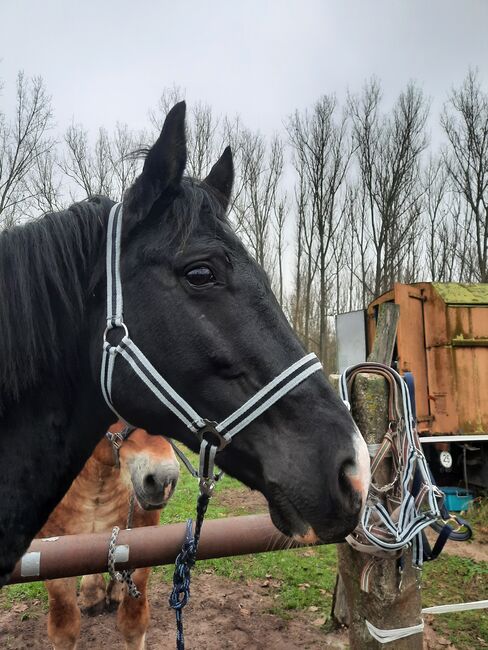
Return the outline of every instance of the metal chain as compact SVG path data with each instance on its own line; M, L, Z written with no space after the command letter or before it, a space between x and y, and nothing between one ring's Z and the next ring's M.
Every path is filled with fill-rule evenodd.
M192 521L190 518L187 522L185 538L180 552L176 559L173 580L173 588L169 600L169 604L175 611L177 631L176 634L176 644L177 650L184 650L183 609L187 603L190 597L191 570L195 564L199 541L203 522L210 498L210 494L202 493L198 496L197 506L197 510L194 534L192 534Z
M112 580L126 584L129 595L133 598L139 598L141 594L132 578L132 574L134 570L125 569L119 572L115 568L115 560L116 542L120 528L116 525L112 531L111 537L109 542L108 555L108 571ZM135 504L135 496L133 491L130 496L127 520L127 529L131 529Z
M126 584L129 595L133 598L139 598L141 594L132 578L133 570L125 569L121 571L117 571L115 568L115 554L117 537L120 530L119 526L115 526L112 531L111 537L109 542L108 559L108 571L111 578L114 581Z

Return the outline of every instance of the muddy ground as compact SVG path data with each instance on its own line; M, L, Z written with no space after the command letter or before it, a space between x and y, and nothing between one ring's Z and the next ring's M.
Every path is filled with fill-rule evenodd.
M325 633L322 628L322 621L312 612L293 614L288 621L266 612L272 605L272 596L267 588L255 581L233 581L210 574L204 574L194 578L191 601L185 611L185 637L188 650L195 648L202 650L308 650L322 648L341 650L348 648L346 632ZM47 616L42 610L42 606L38 604L25 609L19 604L10 611L0 613L0 647L10 650L43 650L51 647L47 637ZM173 612L169 610L167 603L169 587L153 579L150 589L150 599L152 606L151 622L147 635L147 650L175 648L175 629ZM116 628L116 614L107 612L94 617L83 616L81 636L77 650L101 650L123 648L122 638ZM428 628L425 635L425 648L429 650L456 650L446 640L436 635L432 629Z

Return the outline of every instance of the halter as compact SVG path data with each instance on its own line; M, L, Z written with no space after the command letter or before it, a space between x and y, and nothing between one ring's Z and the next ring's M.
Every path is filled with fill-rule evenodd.
M354 380L359 373L371 373L384 377L389 386L388 401L388 412L389 426L381 444L368 445L371 457L371 479L387 455L391 455L393 476L391 482L380 487L371 481L369 497L363 511L360 523L354 532L346 537L346 541L358 551L382 558L400 557L407 546L413 545L413 566L421 567L423 560L423 544L422 531L440 517L439 503L443 495L432 482L431 475L421 447L407 384L403 378L392 368L376 362L367 362L348 367L340 377L340 396L348 405ZM365 565L361 577L361 590L369 591L370 575L375 563L373 559Z
M120 420L126 421L115 408L112 399L112 383L115 361L118 356L125 360L139 378L160 402L182 421L185 426L197 437L200 443L199 481L201 493L211 495L215 482L214 466L216 453L228 445L234 436L302 382L316 372L322 369L322 365L314 353L308 354L292 364L262 388L239 408L219 423L201 417L170 385L154 367L136 344L130 338L128 329L123 319L123 299L120 269L121 235L122 227L122 202L113 206L110 212L108 223L106 253L107 292L107 314L106 327L103 338L103 347L101 371L101 384L103 395L108 405ZM117 344L110 343L108 339L109 332L121 329L122 337Z
M126 425L120 432L115 432L107 431L105 435L106 439L110 442L112 449L115 467L118 469L120 468L120 449L124 441L135 431L136 427L130 425Z

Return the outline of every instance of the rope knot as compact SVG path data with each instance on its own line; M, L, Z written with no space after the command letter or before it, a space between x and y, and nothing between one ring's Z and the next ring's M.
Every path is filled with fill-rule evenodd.
M192 519L187 519L185 539L180 552L176 558L173 579L173 588L169 600L170 607L176 610L181 610L188 602L190 595L190 590L191 570L195 564L196 552L195 540L192 531Z

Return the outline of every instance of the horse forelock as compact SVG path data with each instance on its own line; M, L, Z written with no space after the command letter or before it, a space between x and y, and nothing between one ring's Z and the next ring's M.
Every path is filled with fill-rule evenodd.
M18 400L22 392L40 382L46 373L52 378L57 369L60 373L59 380L65 382L77 366L77 348L73 343L81 329L86 301L87 279L94 257L99 255L107 215L112 203L107 199L98 197L75 204L65 211L47 214L39 220L0 233L0 414L9 402Z
M225 212L212 189L196 180L186 176L182 181L178 189L170 198L162 197L160 202L156 202L151 211L152 215L157 221L158 228L162 228L163 236L160 241L160 246L166 250L171 249L176 250L185 245L197 227L203 224L210 228L209 234L215 235L215 227L221 224L229 225Z

